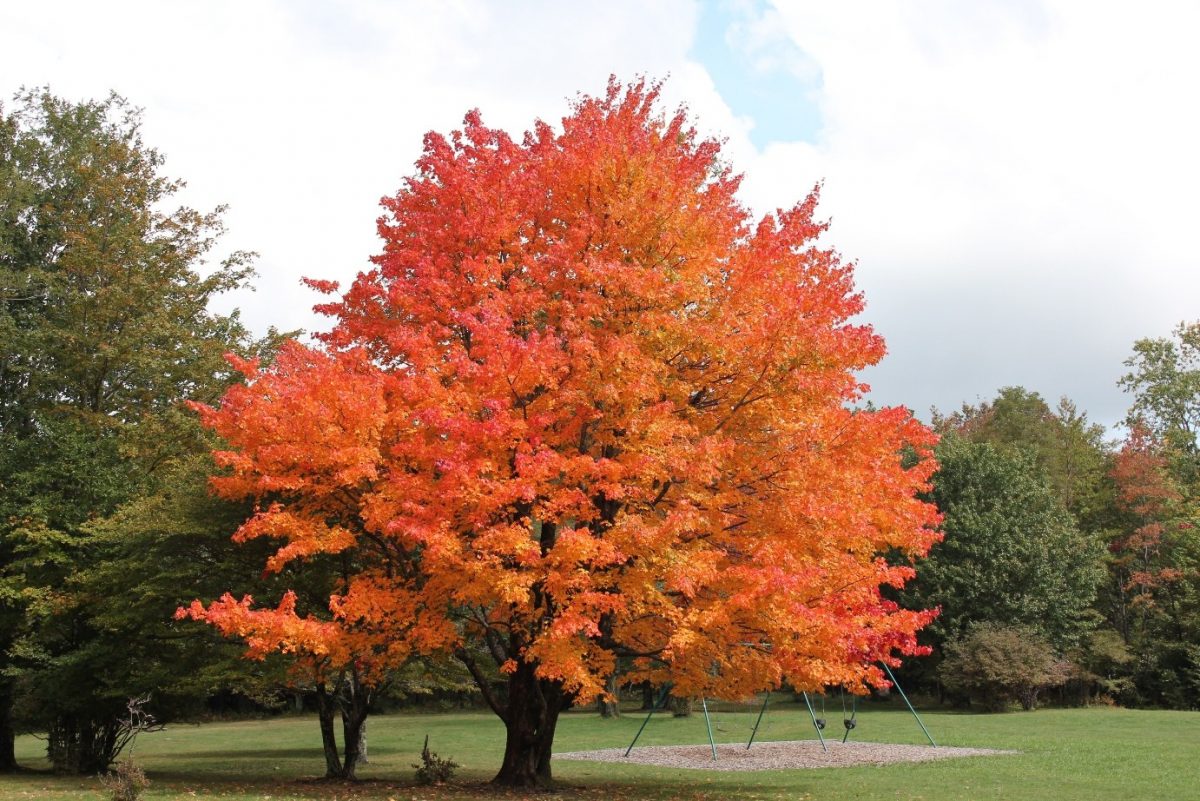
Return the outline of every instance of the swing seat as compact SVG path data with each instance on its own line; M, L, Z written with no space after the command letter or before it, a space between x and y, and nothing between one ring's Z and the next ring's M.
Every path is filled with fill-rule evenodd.
M852 719L844 719L843 723L846 730L853 730L856 726L856 721Z
M817 728L821 730L825 729L826 725L826 720L823 718L817 718L815 721Z

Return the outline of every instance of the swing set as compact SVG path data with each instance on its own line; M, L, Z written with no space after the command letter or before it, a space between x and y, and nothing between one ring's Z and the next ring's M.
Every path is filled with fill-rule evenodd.
M823 692L820 698L821 717L818 716L808 693L803 691L802 696L818 739L824 752L829 751L824 733L827 723L825 715L825 696ZM851 733L857 726L857 696L852 695L848 715L845 690L840 690L844 732L841 742L845 745ZM936 743L887 664L880 663L932 747L938 747ZM645 718L624 754L628 757L654 714L662 709L672 686L669 682L664 686L655 703ZM701 697L701 703L713 760L717 761L718 755L713 730L713 722L707 698ZM767 710L770 694L769 690L765 695L745 747L748 751L753 745Z

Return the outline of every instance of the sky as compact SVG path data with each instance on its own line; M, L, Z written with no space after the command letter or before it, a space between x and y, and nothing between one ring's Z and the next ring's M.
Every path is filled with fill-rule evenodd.
M1122 418L1131 400L1116 387L1135 339L1168 336L1178 322L1200 319L1200 254L1195 241L1200 205L1200 47L1200 5L1192 2L1081 0L866 0L850 3L797 0L608 0L602 3L541 1L223 0L187 3L43 0L0 3L0 97L8 100L20 86L46 86L67 99L100 98L113 89L144 109L144 139L167 156L166 173L189 182L179 199L199 209L227 203L225 248L258 251L256 292L224 298L220 311L238 307L252 329L320 329L328 324L309 311L318 298L299 283L302 276L349 282L380 247L374 231L381 197L395 192L413 169L426 130L450 131L475 107L487 123L520 134L536 120L559 121L576 95L602 93L609 75L663 79L669 107L686 104L699 131L724 139L724 157L745 176L741 199L758 214L793 205L822 183L820 214L832 223L826 242L855 264L868 322L888 341L889 356L864 374L876 405L905 405L921 417L988 400L1003 386L1024 385L1052 403L1067 395L1093 420L1110 426Z

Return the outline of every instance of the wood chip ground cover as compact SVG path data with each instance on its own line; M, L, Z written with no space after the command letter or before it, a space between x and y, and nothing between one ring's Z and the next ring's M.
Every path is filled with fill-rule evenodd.
M885 765L903 762L920 762L960 757L1017 754L1012 750L854 742L827 741L828 752L824 751L817 740L756 743L750 750L741 744L718 745L716 761L708 745L636 747L626 758L624 748L556 753L554 759L628 763L703 770L742 771L809 769L866 765Z

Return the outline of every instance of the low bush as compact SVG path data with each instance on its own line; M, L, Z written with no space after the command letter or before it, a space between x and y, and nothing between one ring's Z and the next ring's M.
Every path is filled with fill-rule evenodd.
M141 767L135 763L131 757L127 757L116 762L114 767L109 773L100 775L100 781L102 785L109 793L112 801L137 801L150 783Z
M421 762L411 765L416 769L415 778L418 783L424 785L441 784L450 780L457 769L460 765L451 759L441 757L435 752L429 750L429 738L426 734L421 755Z
M948 690L964 695L993 711L1003 711L1015 700L1025 709L1030 710L1036 706L1038 694L1045 689L1062 685L1070 675L1070 663L1060 659L1047 641L1029 628L991 623L979 623L971 627L964 636L947 644L939 675Z

